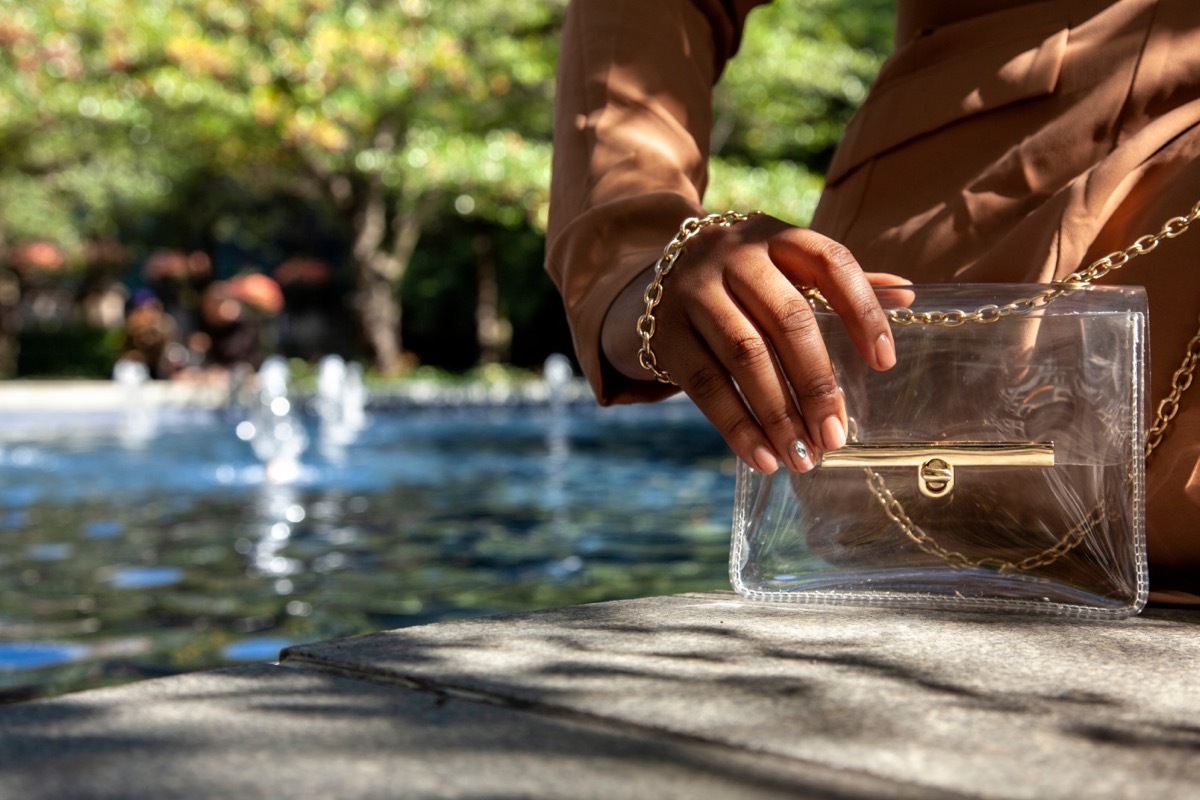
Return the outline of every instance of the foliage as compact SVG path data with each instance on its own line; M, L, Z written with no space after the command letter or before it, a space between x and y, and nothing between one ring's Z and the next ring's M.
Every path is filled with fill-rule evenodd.
M770 168L780 160L802 164L817 175L824 172L841 132L891 48L895 0L791 0L772 3L751 12L738 56L732 61L721 80L714 101L714 148L721 156L743 163Z
M118 239L127 244L131 265L159 246L206 250L225 271L269 268L294 255L317 255L345 271L343 279L376 356L389 345L378 336L401 327L401 305L412 318L402 324L414 343L432 340L446 321L429 308L457 308L458 353L433 355L461 367L469 364L475 256L454 234L484 231L493 238L502 285L500 308L517 327L512 346L538 339L520 328L562 316L541 267L540 242L546 219L553 87L558 31L567 0L43 0L0 0L0 261L7 248L35 239L53 240L79 269L89 241ZM833 144L889 46L891 0L783 0L753 12L739 57L726 69L717 96L710 207L762 207L801 223L810 217ZM420 275L405 278L411 262Z
M768 166L746 166L724 159L714 159L710 169L710 188L706 195L706 205L712 209L761 209L783 219L802 225L810 220L819 198L822 182L821 176L792 161L780 161Z
M475 332L475 307L463 299L472 297L476 277L475 238L488 237L492 244L500 286L500 311L513 325L512 358L518 365L539 366L549 354L569 348L569 337L557 292L541 267L544 236L526 226L507 227L453 215L430 226L415 254L399 290L404 307L405 343L423 362L461 370L475 364L479 355Z
M18 371L21 375L41 377L80 377L105 379L111 376L113 365L120 353L123 342L119 332L87 327L75 326L59 330L28 330L21 336Z
M189 151L182 151L175 167L160 148L148 148L151 114L141 101L146 86L125 68L119 53L106 48L111 39L99 5L59 0L36 4L0 1L0 165L3 199L0 205L0 240L50 238L78 258L85 238L114 235L114 221L121 211L136 213L168 199L174 173L188 161Z

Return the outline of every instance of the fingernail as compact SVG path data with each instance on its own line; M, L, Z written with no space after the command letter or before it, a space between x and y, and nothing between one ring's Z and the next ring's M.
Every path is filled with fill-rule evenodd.
M885 333L880 335L875 344L875 354L877 367L880 369L889 369L895 365L897 359L894 344L889 335Z
M821 436L825 451L838 449L845 445L846 441L846 433L838 416L834 415L830 415L823 422L821 426Z
M804 473L812 470L814 466L813 455L809 448L803 440L798 439L793 442L793 448L796 458L794 461L796 471Z
M777 457L773 451L764 446L760 445L754 449L752 465L765 474L772 474L777 471L780 465Z

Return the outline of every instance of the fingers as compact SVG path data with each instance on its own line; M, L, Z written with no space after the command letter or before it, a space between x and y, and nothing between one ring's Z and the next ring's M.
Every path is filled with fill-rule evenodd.
M895 348L889 324L869 280L849 250L840 244L811 230L790 227L771 239L768 250L772 262L795 283L818 288L842 318L853 342L868 364L878 370L890 369L896 362Z
M814 313L797 285L816 286L843 319L854 345L874 369L888 369L897 361L890 327L873 288L879 286L902 286L909 282L896 275L864 273L847 249L823 236L767 217L758 217L733 228L706 230L689 242L685 269L676 272L660 306L654 346L657 358L724 437L736 454L751 466L770 474L783 464L796 471L812 470L822 450L834 450L846 444L848 426L844 401ZM910 292L897 288L888 305Z
M771 365L775 368L769 379L783 383L781 391L788 406L794 413L798 410L807 439L822 450L838 449L846 443L847 422L844 401L814 314L807 299L761 254L756 269L744 268L731 283L730 290L745 310L745 314L758 322L771 355ZM756 385L767 378L764 370L746 377L731 369L755 411L761 413L754 400L763 394L757 390L752 396L743 380L754 380ZM776 413L772 398L764 398L764 407Z
M817 449L824 445L815 426L809 425L806 413L812 410L796 403L770 342L756 327L742 323L735 331L728 327L710 340L710 347L725 345L717 355L737 386L743 399L774 446L782 461L795 470L803 472L811 468ZM804 442L804 447L797 449L796 441Z
M760 251L758 269L778 275L778 271L762 258L762 244L728 247L722 236L729 230L709 230L694 238L686 255L688 269L676 271L657 313L658 324L653 346L658 360L719 431L737 455L754 468L771 474L784 465L796 471L809 471L815 464L819 448L791 394L770 342L765 339L757 322L739 305L726 284L727 275L753 267L755 260L747 260L746 252Z
M911 280L901 276L889 273L873 272L864 272L864 275L873 287L909 286L913 285Z
M748 397L735 381L729 367L705 348L695 348L681 359L675 369L680 386L693 400L738 456L755 469L768 474L774 473L781 465L798 472L807 472L815 466L816 453L811 443L807 441L797 414L784 410L794 406L784 392L771 388L769 382L746 382L755 384ZM776 376L775 387L782 387L782 381ZM751 411L748 403L759 409L757 414Z
M912 282L907 278L887 273L865 273L865 277L875 290L876 298L885 308L896 308L909 307L915 300L915 292L897 287L911 286Z

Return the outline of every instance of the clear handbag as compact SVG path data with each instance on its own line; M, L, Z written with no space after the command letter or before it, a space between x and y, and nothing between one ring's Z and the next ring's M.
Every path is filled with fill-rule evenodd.
M1148 598L1148 578L1144 534L1145 457L1162 436L1196 365L1194 340L1148 439L1144 421L1148 307L1141 287L1095 287L1091 281L1185 230L1200 214L1199 203L1188 217L1174 218L1159 232L1055 285L958 284L898 287L876 291L892 323L898 362L890 371L867 369L839 318L815 291L809 294L845 397L850 426L847 446L825 454L814 471L765 474L738 463L730 567L733 589L751 600L803 603L841 603L1037 613L1116 619L1139 613Z
M816 311L846 402L851 434L845 448L825 454L818 467L807 473L762 474L741 463L738 468L731 567L734 588L748 598L800 602L849 602L1023 610L1108 616L1135 614L1145 603L1143 409L1146 339L1146 300L1141 289L1086 287L1028 314L1006 318L990 325L894 325L898 362L893 369L879 373L866 367L837 315L823 308ZM877 292L883 305L917 313L946 308L999 306L1044 287L976 284L915 287Z

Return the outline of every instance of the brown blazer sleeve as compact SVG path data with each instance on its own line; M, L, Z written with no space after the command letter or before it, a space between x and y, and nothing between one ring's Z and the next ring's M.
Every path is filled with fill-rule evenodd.
M672 390L655 382L629 380L604 363L599 334L609 306L630 281L654 263L685 217L703 215L702 197L707 179L712 86L738 45L746 14L762 0L573 0L568 9L562 36L554 120L554 149L546 267L562 295L579 360L601 404L661 398Z

